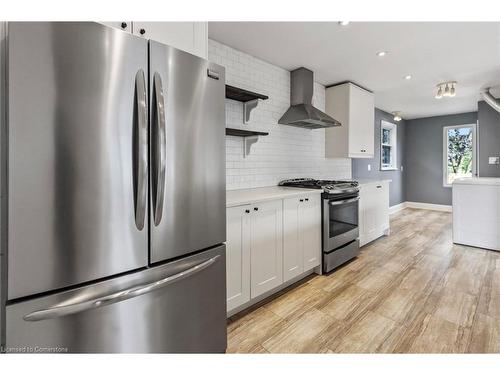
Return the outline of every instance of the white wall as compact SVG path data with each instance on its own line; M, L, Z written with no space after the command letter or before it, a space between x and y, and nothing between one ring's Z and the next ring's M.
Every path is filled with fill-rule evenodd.
M310 130L277 124L279 119L289 107L290 91L290 76L288 71L263 61L213 40L209 40L209 60L226 67L226 82L231 85L268 95L270 99L260 102L258 107L253 110L250 125L243 124L243 107L242 103L226 99L226 127L248 129L269 132L268 136L262 137L253 145L249 156L243 158L243 139L238 137L226 137L226 181L228 190L276 185L281 179L303 177L334 179L351 179L351 159L328 159L324 158L325 130ZM313 103L318 109L325 110L325 87L315 82Z

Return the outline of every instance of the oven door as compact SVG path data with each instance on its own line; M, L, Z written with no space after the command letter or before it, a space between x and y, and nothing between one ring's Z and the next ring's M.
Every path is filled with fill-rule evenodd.
M346 244L358 238L359 234L358 223L358 207L359 195L352 195L339 199L323 199L323 251L328 252Z

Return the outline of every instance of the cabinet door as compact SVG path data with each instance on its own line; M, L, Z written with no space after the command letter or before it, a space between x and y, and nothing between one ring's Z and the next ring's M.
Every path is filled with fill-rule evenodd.
M306 196L299 212L299 226L300 230L299 234L302 247L303 265L303 271L309 270L319 265L320 264L321 250L321 208L320 195L316 194L310 196Z
M374 185L368 185L366 186L362 186L360 190L359 213L359 220L360 242L361 246L377 238L377 200L376 202L377 197Z
M99 23L122 30L127 32L132 33L132 21L116 21L118 22L113 21L111 22L99 22Z
M376 214L377 232L382 236L383 232L389 228L389 185L385 182L376 185L376 203L377 205Z
M349 128L349 157L358 157L374 158L374 101L373 94L354 85L350 85Z
M133 33L182 50L206 59L208 56L208 34L206 22L134 22L133 27Z
M300 217L304 202L304 198L301 203L299 198L290 198L288 199L284 199L283 204L283 276L285 282L299 275L303 272L303 251L300 233L303 221Z
M250 242L251 264L251 298L256 297L278 286L282 283L283 278L282 265L283 267L282 231L283 223L282 200L257 204L252 207L250 223Z
M227 312L250 300L250 246L249 235L250 213L250 206L240 206L227 209L227 230L226 253L227 304Z

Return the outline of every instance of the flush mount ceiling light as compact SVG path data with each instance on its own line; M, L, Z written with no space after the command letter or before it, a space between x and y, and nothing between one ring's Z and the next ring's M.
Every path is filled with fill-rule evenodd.
M413 77L409 74L405 76L404 78L405 80L409 80Z
M455 87L457 83L456 81L451 81L447 82L444 82L437 85L437 92L435 96L436 99L440 99L443 97L455 97L456 95L456 87Z
M388 52L386 51L380 51L375 54L379 57L382 57L386 55L387 55Z
M338 21L339 25L343 26L347 26L350 22L351 21L339 21L339 23Z
M402 120L401 114L403 113L400 111L394 111L393 113L392 111L394 121L397 121L398 122Z

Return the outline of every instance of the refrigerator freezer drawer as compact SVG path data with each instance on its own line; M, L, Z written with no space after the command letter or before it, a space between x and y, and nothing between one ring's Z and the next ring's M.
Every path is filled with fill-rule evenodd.
M8 305L6 313L6 346L8 352L40 352L133 353L137 352L158 353L202 353L225 352L226 346L225 245L198 254L160 266L73 290Z

